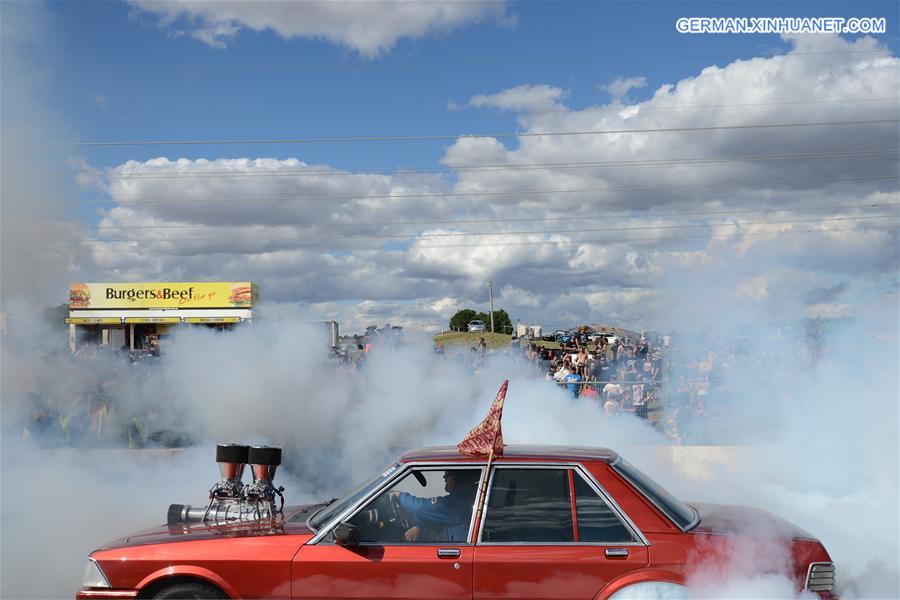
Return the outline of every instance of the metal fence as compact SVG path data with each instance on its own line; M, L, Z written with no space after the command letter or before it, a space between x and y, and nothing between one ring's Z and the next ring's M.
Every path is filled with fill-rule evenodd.
M726 402L716 380L679 378L673 382L670 377L654 380L613 380L551 381L557 386L567 390L572 396L596 401L600 410L608 415L629 414L646 420L656 429L674 441L686 444L729 443L735 440L735 425L736 415L731 405ZM611 406L606 403L611 400L615 405Z

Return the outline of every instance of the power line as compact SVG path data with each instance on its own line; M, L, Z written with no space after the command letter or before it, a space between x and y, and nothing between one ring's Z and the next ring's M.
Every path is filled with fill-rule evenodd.
M188 203L207 202L229 203L246 202L354 200L383 199L399 199L441 197L474 197L528 195L536 194L601 193L624 191L650 191L674 189L732 189L740 184L733 184L725 188L718 184L685 184L681 185L646 186L621 186L598 188L541 189L527 189L502 191L453 192L416 193L412 194L383 194L332 196L303 196L215 197L186 198L164 197L157 196L153 199L68 200L63 202L70 204L107 204L113 202L123 205L130 204ZM755 185L771 185L868 181L898 179L898 175L880 175L842 178L820 178L758 182L746 182Z
M870 203L862 204L824 205L792 207L771 207L759 209L738 209L695 211L682 211L675 213L646 213L637 215L628 213L605 213L601 215L582 215L559 217L509 217L474 219L452 219L409 221L395 221L336 223L313 222L305 223L243 223L239 225L218 225L207 224L185 225L101 225L97 227L102 231L126 229L195 229L214 228L225 229L239 227L243 229L259 227L330 228L436 225L460 225L517 222L548 222L569 221L575 218L579 221L592 220L667 218L676 217L703 217L753 213L784 212L797 212L831 210L882 208L900 206L900 203ZM68 223L54 224L66 228L72 228L76 224Z
M887 119L850 120L834 121L754 124L693 127L570 131L540 132L506 132L487 134L470 134L403 136L375 136L269 139L260 139L184 140L53 142L30 144L20 144L21 147L40 148L67 147L132 146L179 145L285 144L392 141L443 141L473 138L515 138L561 136L608 135L620 134L694 132L729 130L772 129L779 128L835 126L899 123L900 118Z
M784 59L801 58L807 56L837 55L844 56L881 54L889 58L896 58L890 54L895 49L885 48L873 50L844 50L803 52L785 48L783 54L756 55L743 57L725 53L706 53L702 55L682 55L662 54L629 56L629 61L651 61L696 60L725 59L729 61L746 61L756 59ZM398 69L406 70L419 67L434 68L430 63L403 60L395 62L383 61L374 66L379 70ZM483 56L476 60L454 60L454 66L460 66L497 67L497 60L487 62ZM303 70L345 68L347 63L332 63L298 64L293 67ZM578 56L566 56L565 64L576 63L598 63L598 58L586 58ZM528 64L557 64L553 61L541 60L547 58L543 55L539 57L527 57ZM500 59L505 63L506 58L514 59L517 64L521 63L522 56L510 57L491 55L491 59Z
M482 171L503 171L600 168L648 167L681 165L688 166L702 166L736 162L756 162L790 160L808 160L845 157L850 158L900 154L900 149L872 149L833 152L738 156L730 157L696 157L649 159L626 161L602 161L551 163L531 163L434 167L382 170L290 169L268 170L250 170L244 169L220 171L183 172L175 171L160 171L126 174L73 174L69 173L47 174L46 177L77 178L81 180L129 180L152 179L191 179L264 176L271 177L341 176L364 175L396 175L413 176L419 174Z
M648 242L704 240L733 238L736 234L712 234L707 236L686 237L681 235L676 236L636 238L630 237L585 239L581 240L538 240L514 242L485 242L461 244L441 244L417 245L414 249L443 248L469 248L574 244L588 244L618 242ZM791 231L763 232L741 232L741 237L796 235L794 234L822 234L843 232L860 233L865 233L873 231L887 231L900 229L900 225L881 226L814 229ZM53 240L63 243L84 243L125 244L149 242L161 243L165 240L98 240L86 238L78 240ZM407 251L413 248L408 248L401 250L388 250L376 248L365 248L360 250L389 252L398 251ZM321 247L321 244L306 245L302 244L294 244L291 248Z
M585 107L580 109L560 110L525 111L520 114L556 114L605 112L620 113L637 107L639 112L669 110L680 110L741 107L768 106L782 106L816 104L828 104L862 102L898 102L900 98L851 98L849 99L803 100L794 101L747 103L723 104L695 105L669 106L645 106L641 104L631 105L623 105L619 108ZM651 98L643 102L649 102L655 99Z
M649 238L611 238L580 240L544 240L532 242L481 243L476 246L504 247L540 245L575 244L588 244L618 242L648 242L671 241L685 241L733 238L733 234L716 234L708 236L698 236L690 237L676 236ZM741 237L774 236L801 234L847 232L862 232L900 229L900 225L892 225L890 226L875 226L862 229L858 228L813 229L797 231L761 232L743 232ZM472 244L442 244L438 245L419 245L414 249L441 248L472 248Z
M653 225L614 227L544 230L470 232L377 234L351 234L343 235L338 239L387 239L410 238L418 239L491 236L571 234L623 231L678 230L730 227L741 227L759 225L791 225L801 223L818 223L871 220L889 218L898 219L898 214L781 220L779 221L766 221L722 223ZM84 238L83 241L112 243L119 242L152 242L163 243L193 241L210 241L222 239L222 235L187 238L136 238L117 240L107 240L95 238ZM334 241L335 236L319 237L276 236L268 235L267 241L290 241L298 239L305 242Z

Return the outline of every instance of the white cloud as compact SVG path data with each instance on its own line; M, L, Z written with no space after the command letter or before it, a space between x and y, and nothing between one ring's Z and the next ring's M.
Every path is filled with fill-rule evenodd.
M566 96L565 92L559 88L546 85L520 85L494 94L486 95L474 95L468 103L470 107L483 108L487 107L518 112L537 111L545 111L561 107L560 101Z
M613 101L619 101L627 95L629 91L633 89L645 87L646 81L646 77L636 77L626 78L618 77L609 83L598 87L609 94Z
M494 138L461 138L448 147L441 162L452 172L360 174L298 158L130 161L105 172L102 184L117 206L106 211L96 235L111 241L88 246L101 273L126 279L187 278L257 279L269 300L335 308L348 321L444 322L457 308L483 302L485 281L495 281L495 303L516 319L553 326L574 322L609 321L635 326L640 321L704 318L730 307L750 315L778 319L806 315L815 292L848 281L840 301L851 313L889 287L884 280L900 266L896 225L897 181L865 177L897 176L896 157L888 154L728 162L641 164L645 160L771 156L897 148L897 130L892 124L640 134L522 137L509 146ZM844 54L791 54L733 62L662 87L626 115L602 106L570 111L558 103L563 91L545 86L524 86L482 98L478 104L526 111L554 105L560 110L519 116L523 132L674 128L729 124L859 120L894 116L897 104L855 101L861 98L889 98L896 95L900 62L866 38L851 42L820 35L821 43ZM82 182L97 176L86 167Z
M169 0L165 2L154 0L130 0L132 5L143 11L159 15L161 27L170 28L186 20L186 30L177 29L215 48L223 48L236 39L242 29L247 28L258 32L270 30L287 39L296 37L322 39L351 48L368 57L374 57L392 48L401 38L413 39L491 19L512 23L512 18L506 16L505 3L488 1L450 2L420 2L377 0L362 2L333 2L313 0L300 2L254 2L242 0Z

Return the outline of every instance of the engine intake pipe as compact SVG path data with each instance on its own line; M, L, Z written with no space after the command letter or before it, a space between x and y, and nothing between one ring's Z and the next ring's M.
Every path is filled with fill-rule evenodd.
M249 446L248 461L251 465L254 482L258 484L271 484L274 478L277 468L281 463L282 451L280 447L260 446Z
M220 475L223 481L240 484L245 467L248 462L249 446L236 444L218 444L216 450L216 461L219 467Z
M273 519L284 507L283 487L276 488L272 483L278 467L281 463L282 451L279 447L232 444L218 444L216 448L216 459L222 479L209 490L209 504L204 508L181 504L171 504L168 510L167 523L172 526L194 522L217 523ZM246 464L251 464L253 482L248 484L241 482ZM281 507L276 507L276 499L280 499Z

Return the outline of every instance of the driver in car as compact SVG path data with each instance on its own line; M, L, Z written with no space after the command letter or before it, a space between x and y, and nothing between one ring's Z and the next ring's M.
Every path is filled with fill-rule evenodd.
M410 526L404 533L404 540L411 542L418 541L424 529L428 529L436 538L422 541L465 542L469 527L480 472L472 470L447 470L444 475L446 495L433 498L420 498L405 492L393 492L401 507L408 516Z

